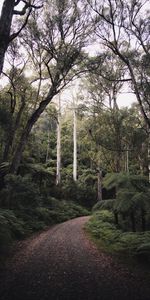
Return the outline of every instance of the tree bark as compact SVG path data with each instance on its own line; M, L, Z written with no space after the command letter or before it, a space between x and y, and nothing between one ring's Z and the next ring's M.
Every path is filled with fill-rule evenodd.
M131 221L132 231L135 232L136 232L135 219L134 212L131 212L130 217L131 217Z
M10 152L14 152L13 151L12 149L14 140L15 140L16 132L20 124L20 122L22 115L23 112L25 107L25 101L26 100L22 99L22 103L20 108L18 112L16 118L14 126L13 123L12 119L11 122L9 130L9 134L8 138L4 151L3 157L3 161L7 161L9 156Z
M56 88L56 84L54 84L50 89L50 90L46 98L40 103L38 108L37 109L31 116L27 122L27 123L23 131L19 142L14 155L12 161L10 168L10 173L15 174L17 173L23 152L28 139L28 138L33 126L36 122L42 113L45 109L47 105L51 102L52 98L57 94Z
M149 184L150 182L150 129L148 129L148 174Z
M118 213L116 212L114 212L114 217L116 226L117 225L119 225Z
M97 186L98 184L97 189L97 199L98 201L102 201L102 172L100 168L98 168L97 179Z
M141 212L141 216L142 226L142 231L145 231L146 229L146 221L145 216L145 212L142 208Z
M59 185L61 182L61 104L60 93L59 96L59 101L58 116L57 131L57 164L56 179L56 185Z
M50 145L50 133L48 128L47 144L46 157L46 158L45 162L47 163L49 159L49 155Z
M76 183L77 179L77 122L76 111L75 102L74 105L73 120L74 124L73 125L73 143L74 147L73 160L73 179Z
M128 148L126 148L125 155L125 172L129 174L129 152Z
M10 41L10 33L12 21L13 16L13 12L15 4L15 0L5 0L3 4L2 9L0 20L0 75L1 75L3 68L4 61L5 55L6 52Z
M138 89L136 80L134 74L131 64L129 63L130 62L126 63L128 67L132 81L133 84L136 97L139 104L140 110L142 115L149 130L150 130L150 119L148 115L146 113L143 107L141 96Z

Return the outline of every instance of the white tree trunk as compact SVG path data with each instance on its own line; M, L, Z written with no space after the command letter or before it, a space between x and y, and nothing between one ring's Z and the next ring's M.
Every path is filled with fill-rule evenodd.
M59 97L59 102L58 115L57 130L57 164L56 179L56 185L59 185L61 182L61 103L60 94Z
M73 141L74 149L73 153L74 151L73 156L73 180L76 181L77 181L77 122L76 111L75 102L74 105L73 120L74 125L73 123Z

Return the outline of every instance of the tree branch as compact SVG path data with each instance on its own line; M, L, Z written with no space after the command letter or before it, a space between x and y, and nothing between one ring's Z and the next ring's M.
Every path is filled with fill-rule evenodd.
M12 34L9 39L9 43L10 42L16 38L27 24L28 20L32 10L32 8L30 8L25 20L25 21L21 27L17 32Z

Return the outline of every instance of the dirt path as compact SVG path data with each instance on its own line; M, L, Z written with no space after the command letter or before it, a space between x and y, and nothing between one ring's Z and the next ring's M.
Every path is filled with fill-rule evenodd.
M136 279L136 275L130 273L125 268L114 263L112 258L104 253L100 253L87 237L83 230L83 226L89 217L81 217L55 226L47 231L20 243L17 253L7 264L7 268L1 272L0 281L0 300L90 300L150 300L150 291L145 282L140 279Z

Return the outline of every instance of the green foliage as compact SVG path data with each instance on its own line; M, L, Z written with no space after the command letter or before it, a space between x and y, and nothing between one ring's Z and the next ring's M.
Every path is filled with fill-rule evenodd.
M26 207L27 206L31 207L36 206L38 202L39 203L41 199L38 186L31 180L31 176L25 176L23 177L19 175L13 175L9 174L5 176L5 187L0 193L1 199L1 204L3 207L14 208Z
M5 110L7 109L5 108L0 107L0 125L3 129L4 130L8 130L10 123L11 116L9 111Z
M116 189L125 188L131 189L132 187L132 190L142 190L144 191L149 185L148 180L145 176L139 175L132 175L124 173L108 173L105 177L103 181L104 188L111 189L115 187Z
M150 242L145 242L139 246L136 251L137 255L137 257L145 261L146 260L150 261Z
M104 241L107 245L111 245L111 244L121 233L121 231L116 229L112 212L105 210L98 212L95 213L88 223L86 227L87 227L89 231L93 234L93 236Z
M106 199L108 200L103 200L98 202L94 205L92 210L94 211L92 212L99 210L104 210L106 209L112 211L113 209L115 199Z
M15 238L20 238L20 237L24 236L25 232L24 231L24 224L23 220L17 218L12 210L0 209L0 252L3 251L5 251L8 246L12 241Z
M43 199L36 184L31 180L31 177L27 176L22 177L19 175L10 175L10 174L5 177L5 188L0 192L1 200L1 206L4 209L0 209L0 251L2 251L9 246L14 239L24 237L38 230L42 230L49 226L53 224L59 223L73 218L89 214L89 212L84 208L72 202L68 201L60 201L54 198L50 197Z
M144 210L142 211L147 212L150 210L150 206L149 195L148 191L144 193L145 192L138 192L128 191L125 189L120 189L122 190L118 191L116 200L114 203L114 210L118 212L119 213L128 213L131 211L135 211L135 214L137 210Z
M89 211L81 206L69 201L64 201L66 200L61 201L54 198L49 198L47 201L47 207L38 207L36 210L36 212L40 220L45 222L48 226L48 224L60 223L73 218L78 217L85 215L89 215Z
M126 256L130 255L136 257L141 254L142 256L145 251L148 258L150 254L150 231L149 231L142 233L124 232L116 227L114 223L114 220L112 212L108 211L101 211L95 213L86 226L87 229L92 235L94 237L99 241L100 245L104 247L107 251L115 253L122 253L128 255Z
M62 199L65 199L74 201L85 207L90 208L92 207L96 200L97 195L96 192L96 185L95 187L96 179L95 172L94 170L86 169L80 167L78 171L78 179L75 183L72 178L73 170L72 165L68 165L67 167L62 170L62 180L61 189L60 187Z
M104 180L104 185L107 189L116 188L116 199L112 208L114 212L121 215L120 222L120 226L126 230L130 230L132 226L132 231L139 230L146 230L146 217L150 210L150 206L149 195L150 190L148 181L145 177L140 175L118 174L107 174ZM147 226L149 229L148 221ZM141 225L140 223L141 220Z

